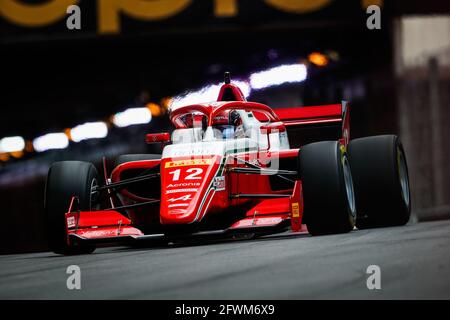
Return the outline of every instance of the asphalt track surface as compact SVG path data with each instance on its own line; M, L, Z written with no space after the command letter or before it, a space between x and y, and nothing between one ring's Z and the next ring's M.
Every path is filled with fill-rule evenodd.
M48 253L42 253L0 256L0 299L417 299L450 299L450 221L434 221L384 229L356 230L348 234L317 237L284 234L256 240L238 240L200 244L176 245L160 248L134 248L120 247L102 248L90 255L64 257ZM81 290L68 290L66 286L66 267L74 264L81 268ZM369 265L378 265L381 270L381 290L368 290L366 283L368 276L366 270Z

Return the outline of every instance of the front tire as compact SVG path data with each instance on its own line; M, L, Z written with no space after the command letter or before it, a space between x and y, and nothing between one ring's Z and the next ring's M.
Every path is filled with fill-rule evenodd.
M354 228L356 215L355 200L351 173L347 156L337 141L323 141L306 145L300 149L299 157L300 169L302 180L304 204L304 212L305 222L310 234L315 235L333 234L350 232Z
M96 169L91 163L78 161L61 161L53 164L49 170L46 183L45 196L45 208L47 221L48 237L50 250L56 253L69 255L74 254L92 253L96 247L78 244L68 245L65 221L65 213L68 211L70 202L73 196L79 197L79 209L83 211L90 211L93 205L94 197L92 190L98 181L98 174Z
M398 137L394 135L383 135L356 139L351 141L348 148L349 156L355 188L355 192L358 211L357 226L360 229L405 225L409 221L411 208L411 203L408 172L406 157L401 143Z

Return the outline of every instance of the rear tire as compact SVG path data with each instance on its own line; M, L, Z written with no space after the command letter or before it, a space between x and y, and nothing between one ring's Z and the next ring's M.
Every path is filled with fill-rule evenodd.
M45 196L45 207L47 222L49 246L53 252L65 255L91 253L95 250L95 246L88 245L74 244L69 246L67 243L67 235L65 221L65 214L69 208L70 202L73 196L77 196L79 200L79 204L78 208L83 211L87 211L91 210L94 199L91 193L92 187L98 183L98 174L96 169L91 163L78 161L63 161L54 163L49 170L46 183Z
M405 225L409 221L411 208L411 203L408 172L406 158L402 145L398 137L394 135L383 135L356 139L351 141L348 148L349 156L355 188L356 201L358 210L357 226L359 229Z
M355 200L351 173L347 156L337 141L323 141L306 145L300 149L299 156L300 171L302 179L304 206L304 219L310 234L315 235L333 234L350 232L354 227L356 216Z

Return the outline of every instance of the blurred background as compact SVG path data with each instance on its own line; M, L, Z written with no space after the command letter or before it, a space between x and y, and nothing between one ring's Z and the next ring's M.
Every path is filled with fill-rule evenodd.
M52 162L63 160L93 161L100 171L103 155L111 162L117 155L127 153L162 152L158 146L147 146L144 141L146 133L172 130L167 116L170 104L183 104L215 100L225 71L229 71L249 100L265 103L274 108L337 103L347 99L351 104L351 138L377 134L394 133L401 137L407 154L411 183L414 219L426 220L444 217L450 213L450 12L449 0L408 1L394 0L68 0L0 0L0 202L1 214L0 253L46 250L46 232L43 217L43 198L46 173ZM382 8L378 18L376 9L371 4Z

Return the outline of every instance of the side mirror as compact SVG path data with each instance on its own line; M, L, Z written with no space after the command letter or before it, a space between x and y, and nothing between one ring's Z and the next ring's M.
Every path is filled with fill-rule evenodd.
M147 134L146 137L146 142L147 144L158 143L165 143L170 142L170 134L166 132L162 133L157 133Z
M273 132L285 132L286 130L286 128L284 124L282 123L277 123L275 124L270 124L261 126L260 129L262 134L268 134L268 135Z
M260 127L261 134L267 134L267 151L269 150L271 146L270 143L270 134L273 132L279 132L277 133L285 132L286 130L286 128L284 124L280 122L276 122L278 123L267 124L269 125L264 125Z

